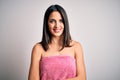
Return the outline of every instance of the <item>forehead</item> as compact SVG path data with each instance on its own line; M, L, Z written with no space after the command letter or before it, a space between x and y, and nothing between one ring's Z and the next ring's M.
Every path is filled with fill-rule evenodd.
M59 19L63 19L62 18L61 14L57 11L53 11L50 15L49 18Z

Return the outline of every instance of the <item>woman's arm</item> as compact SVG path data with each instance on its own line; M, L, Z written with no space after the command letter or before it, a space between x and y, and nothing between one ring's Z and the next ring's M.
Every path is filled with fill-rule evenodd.
M82 47L80 44L81 43L75 42L75 46L73 47L75 47L75 51L76 63L77 76L73 78L67 79L68 80L86 80L86 72L85 67L83 54Z
M29 73L28 80L40 80L40 78L39 73L40 75L39 70L39 62L41 58L41 49L40 44L36 44L33 48L31 57L31 61Z

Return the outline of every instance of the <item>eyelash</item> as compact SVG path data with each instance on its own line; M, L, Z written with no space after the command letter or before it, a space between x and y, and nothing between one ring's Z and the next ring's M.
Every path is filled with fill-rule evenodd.
M54 21L55 20L50 20L50 23L53 23Z

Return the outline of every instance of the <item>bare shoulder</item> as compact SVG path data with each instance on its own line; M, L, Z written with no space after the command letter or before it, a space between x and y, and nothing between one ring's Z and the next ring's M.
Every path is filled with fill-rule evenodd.
M73 46L75 54L79 54L82 53L82 46L80 42L76 41L72 41L71 44Z
M36 43L33 47L33 50L37 50L38 51L43 50L42 45L40 43Z
M80 42L76 41L71 41L71 45L75 48L82 48L82 46Z
M33 47L32 52L32 56L38 58L39 60L43 51L42 45L40 43L36 43Z

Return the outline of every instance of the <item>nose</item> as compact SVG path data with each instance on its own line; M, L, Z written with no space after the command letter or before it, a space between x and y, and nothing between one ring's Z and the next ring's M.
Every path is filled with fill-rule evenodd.
M56 28L60 26L60 25L59 21L56 21L55 26Z

